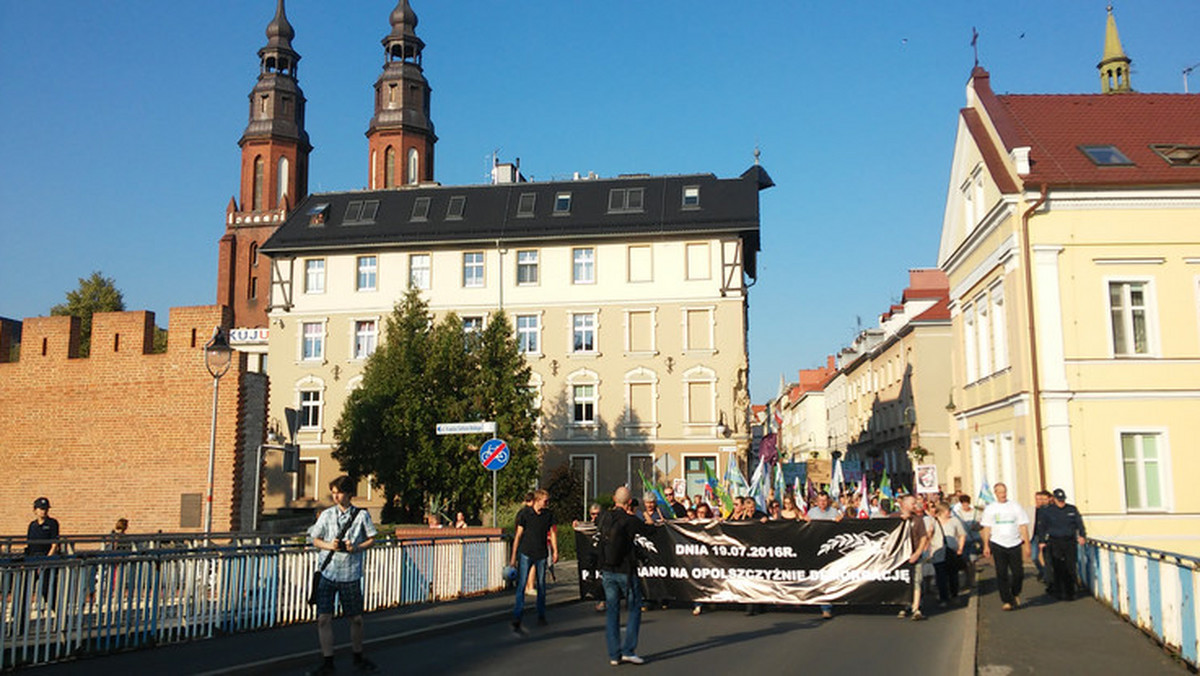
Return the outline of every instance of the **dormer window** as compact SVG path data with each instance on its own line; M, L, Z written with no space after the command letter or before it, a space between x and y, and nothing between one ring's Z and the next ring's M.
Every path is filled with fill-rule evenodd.
M683 188L682 201L682 208L687 209L697 209L700 205L700 190L699 186L686 186Z
M1082 145L1078 147L1092 162L1098 166L1134 166L1133 162L1113 145Z
M315 205L308 210L307 214L309 218L309 227L323 226L327 218L329 207L329 203L321 203Z
M637 212L641 212L643 208L644 188L639 187L637 188L615 188L610 190L608 213Z
M524 193L520 195L517 211L517 216L523 216L527 217L533 215L536 201L536 193Z

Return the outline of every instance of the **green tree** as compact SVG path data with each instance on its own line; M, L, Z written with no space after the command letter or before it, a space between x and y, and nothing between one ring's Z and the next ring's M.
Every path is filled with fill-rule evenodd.
M379 347L365 365L362 385L351 394L335 430L337 445L332 455L347 472L356 476L372 475L388 499L384 520L418 520L427 509L450 511L460 509L474 517L490 499L490 478L477 459L480 439L469 436L436 436L437 422L486 419L498 421L500 431L513 450L513 459L501 474L500 499L513 499L530 485L537 473L534 421L536 416L528 386L530 372L512 339L507 319L500 312L483 335L464 334L460 318L452 312L435 325L428 307L416 290L411 290L396 304Z
M515 500L522 496L537 480L540 457L536 443L538 410L535 404L535 396L529 385L533 372L519 350L512 327L505 312L501 310L495 314L481 336L477 350L479 366L478 376L472 389L472 399L482 419L497 421L498 434L508 443L510 454L509 464L497 475L499 500ZM489 483L486 493L490 494L490 477L484 477Z
M79 278L79 287L75 290L66 293L66 303L53 306L51 310L51 316L71 316L80 318L81 334L79 352L79 357L86 357L90 352L90 339L92 324L92 315L96 312L112 312L125 310L123 296L112 278L104 277L100 271L95 271L89 278Z

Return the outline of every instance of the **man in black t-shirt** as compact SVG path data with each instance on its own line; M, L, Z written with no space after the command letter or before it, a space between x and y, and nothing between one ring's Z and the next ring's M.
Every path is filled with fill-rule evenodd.
M687 508L682 501L682 496L677 500L673 488L669 487L664 489L664 497L668 503L667 506L671 511L674 518L681 519L687 517Z
M33 504L35 519L29 523L27 531L27 543L25 553L27 558L33 558L53 556L59 552L59 524L57 520L49 516L50 502L46 497L38 497ZM35 583L35 588L40 588L40 595L47 605L53 606L55 598L55 571L51 569L43 569L36 574L41 578L39 582ZM14 625L17 631L21 631L30 601L25 595L26 586L22 585L15 603L15 618Z
M512 624L513 632L521 633L525 589L523 582L527 579L531 568L535 570L537 597L536 606L539 626L546 626L546 596L545 577L548 558L552 556L552 562L558 562L558 551L556 539L550 536L555 523L553 512L547 506L549 497L547 491L540 489L534 492L533 507L523 509L518 513L515 523L515 533L509 565L516 567L518 581Z
M643 664L645 660L636 654L642 609L641 584L637 577L635 543L637 536L652 536L654 527L648 520L638 519L633 513L632 498L628 488L620 487L614 493L614 508L597 518L597 527L601 534L601 552L602 583L606 599L606 641L610 664L616 666L622 663ZM623 641L620 629L620 603L622 599L627 600L628 616Z

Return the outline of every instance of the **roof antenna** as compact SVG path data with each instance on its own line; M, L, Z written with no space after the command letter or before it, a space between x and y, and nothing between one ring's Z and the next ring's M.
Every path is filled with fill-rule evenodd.
M1184 91L1185 94L1189 93L1188 82L1188 76L1198 67L1200 67L1200 62L1189 67L1183 69L1182 73L1183 77Z
M977 41L978 43L979 33L973 25L972 30L972 34L971 45L973 49L974 55L974 68L979 66L978 54Z

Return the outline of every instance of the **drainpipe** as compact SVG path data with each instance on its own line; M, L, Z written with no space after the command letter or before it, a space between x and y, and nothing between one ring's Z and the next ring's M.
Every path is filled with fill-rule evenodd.
M1024 270L1026 297L1028 312L1028 324L1031 370L1031 400L1035 431L1035 441L1037 452L1040 486L1044 490L1047 483L1040 397L1040 380L1035 323L1034 296L1032 281L1032 270L1033 264L1029 228L1029 221L1035 213L1045 202L1048 196L1048 185L1044 183L1040 186L1040 194L1036 202L1022 214L1022 244L1025 261Z

